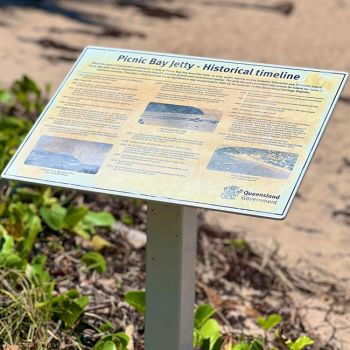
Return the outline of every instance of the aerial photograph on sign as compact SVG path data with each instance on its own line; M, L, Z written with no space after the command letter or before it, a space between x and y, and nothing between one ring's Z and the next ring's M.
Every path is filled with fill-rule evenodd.
M42 135L39 140L25 161L25 165L31 165L49 168L79 172L90 174L96 174L99 170L108 152L112 148L112 144L86 141Z
M267 177L281 179L287 179L290 175L298 158L297 154L293 153L246 147L223 147L225 148L220 148L215 151L208 165L208 169L213 170L236 173L257 176Z
M147 106L139 121L140 124L145 124L176 128L206 132L213 132L219 122L223 112L214 109L200 108L190 106L150 102Z

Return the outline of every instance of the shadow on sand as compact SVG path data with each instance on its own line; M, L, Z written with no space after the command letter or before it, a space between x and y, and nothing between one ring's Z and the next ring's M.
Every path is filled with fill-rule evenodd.
M13 7L28 7L37 8L50 13L63 16L72 20L74 20L84 24L97 25L102 25L103 23L104 16L93 15L86 12L73 10L65 7L64 4L56 0L1 0L0 4L0 8ZM99 0L98 3L111 3L121 7L136 7L142 15L166 19L176 18L185 19L189 17L186 13L180 10L166 8L166 7L157 5L154 1L150 0L146 1L118 0L111 1L105 0ZM71 3L97 3L92 1L75 0Z

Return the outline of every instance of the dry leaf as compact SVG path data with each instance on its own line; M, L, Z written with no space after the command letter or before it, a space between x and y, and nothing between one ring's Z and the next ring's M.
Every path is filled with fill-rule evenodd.
M93 250L97 251L101 251L103 249L107 247L111 247L114 245L102 237L98 235L94 235L91 240L91 245L93 249Z
M133 325L129 325L125 328L125 332L128 336L130 340L129 341L128 346L128 350L134 350L133 333L134 335L134 327Z
M230 336L225 336L224 342L221 348L221 350L232 350L233 342L232 337Z

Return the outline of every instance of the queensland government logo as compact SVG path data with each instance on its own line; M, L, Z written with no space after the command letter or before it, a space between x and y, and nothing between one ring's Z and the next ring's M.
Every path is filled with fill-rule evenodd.
M221 198L226 199L234 199L244 191L239 187L237 186L225 186L224 189L223 193L221 194Z

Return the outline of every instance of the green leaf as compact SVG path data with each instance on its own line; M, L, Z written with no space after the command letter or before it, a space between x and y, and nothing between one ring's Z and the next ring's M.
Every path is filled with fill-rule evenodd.
M259 338L255 338L250 341L243 341L234 345L233 344L232 350L264 350L264 343L263 339Z
M220 336L220 326L216 320L214 319L208 319L201 328L200 331L200 336L204 339L213 338L217 339L216 338Z
M76 302L83 310L89 303L89 298L86 296L83 296L79 297L76 301Z
M12 253L14 250L14 242L13 237L10 236L6 234L6 235L3 236L4 241L2 245L0 253L5 255L8 254Z
M120 333L111 334L104 337L99 340L95 345L93 349L96 350L110 350L114 349L119 350L127 350L127 347L129 342L129 338L125 333L119 332Z
M295 341L294 342L290 340L290 339L286 341L286 344L290 350L302 350L309 345L310 345L314 344L314 340L306 336L301 336Z
M203 339L202 342L200 349L203 350L222 350L223 339L220 335L218 338L211 338Z
M277 314L272 314L267 317L258 317L256 321L257 321L258 325L266 332L267 332L278 324L282 321L282 319L281 315Z
M216 340L214 344L211 346L211 350L221 350L223 345L224 341L223 337L220 335Z
M102 332L109 332L113 327L110 321L106 320L99 328L99 331Z
M220 325L218 323L215 319L208 319L203 325L199 331L199 336L203 341L203 350L212 350L216 349L217 345L217 344L221 343Z
M68 296L70 299L74 299L79 298L80 294L78 291L79 290L74 289L70 289L72 290L67 291L64 295Z
M21 256L26 259L32 250L36 240L37 236L42 230L41 222L40 218L37 215L33 214L29 216L28 221L24 227L25 231L24 233L25 235L21 245Z
M95 226L107 227L111 227L116 221L113 215L107 212L96 212L88 211L82 220L78 222L78 224L74 227L73 231L80 235L85 239L89 239L91 235L95 234Z
M14 96L18 105L19 103L27 113L34 113L32 112L38 113L42 110L41 91L34 81L27 76L23 76L21 79L16 81L11 88L11 92Z
M112 335L112 339L117 345L118 350L127 350L127 348L129 341L130 340L128 335L122 332L119 332Z
M64 219L65 225L68 228L73 229L85 216L88 213L89 209L85 206L81 205L83 206L70 206L67 210L67 211L66 215Z
M194 327L199 330L207 320L215 314L215 311L212 306L211 306L207 304L202 304L197 307L194 318Z
M84 311L85 307L88 305L89 301L88 297L84 296L80 296L78 291L73 289L56 297L52 299L51 305L53 316L60 319L64 322L66 326L71 327L75 324Z
M146 305L146 295L144 291L130 291L125 294L124 299L128 304L132 306L139 312L144 315L145 315Z
M114 342L110 340L109 340L101 342L97 347L96 345L96 349L98 350L117 350L117 348Z
M301 350L305 348L306 346L314 344L314 340L306 336L302 336L298 338L294 343L296 350Z
M48 297L51 298L54 290L55 283L51 276L47 270L45 270L46 260L46 256L42 255L38 255L32 260L30 264L27 265L26 274L28 276L35 286L42 287Z
M252 340L249 346L249 350L264 350L264 341L262 339L256 338Z
M12 100L12 96L9 91L5 90L2 90L1 88L0 93L0 103L3 104L9 104Z
M123 214L122 216L121 214L121 219L122 223L124 223L126 225L133 225L134 221L133 217L129 214Z
M95 234L95 230L93 225L86 223L83 218L83 220L81 221L74 227L73 232L79 235L85 239L89 240L91 237L91 235Z
M250 350L249 348L249 344L245 342L243 342L233 345L232 350Z
M100 273L102 273L106 272L106 262L104 258L100 253L96 252L89 252L85 254L84 254L82 258L81 259L88 269L94 270Z
M111 227L116 221L114 217L111 213L107 212L98 212L88 211L88 212L84 218L85 222L95 226L106 227Z
M55 231L59 231L63 229L65 225L65 218L67 211L67 209L63 207L59 204L55 203L49 208L42 207L40 210L40 213L43 219L48 226Z
M55 202L56 204L58 200L57 198L53 196L53 191L51 187L46 187L48 188L45 188L40 197L40 203L44 206L50 206L54 204Z
M15 252L14 243L13 237L10 236L6 234L4 234L2 238L3 242L0 251L0 265L6 266L10 268L23 268L25 264L25 261Z
M230 242L230 246L234 248L238 253L242 253L247 250L249 250L249 246L247 242L244 239L240 238L235 238L237 239L232 239Z

